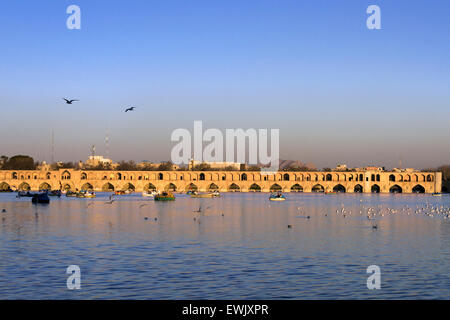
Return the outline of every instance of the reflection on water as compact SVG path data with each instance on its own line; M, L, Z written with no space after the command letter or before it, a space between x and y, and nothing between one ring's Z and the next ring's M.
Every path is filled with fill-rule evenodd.
M109 194L100 194L96 199L56 198L48 205L33 206L29 198L16 199L14 194L0 194L0 299L287 299L398 298L450 299L449 259L450 245L450 219L445 219L442 213L450 207L450 196L434 197L426 195L339 195L289 194L287 202L269 203L267 194L229 194L213 199L192 199L185 195L178 195L175 202L160 203L135 195L121 196L112 204L105 203ZM67 290L65 269L72 263L81 267L81 290ZM381 267L382 290L368 290L366 268L374 264ZM442 211L426 215L437 208ZM201 205L202 213L194 213Z

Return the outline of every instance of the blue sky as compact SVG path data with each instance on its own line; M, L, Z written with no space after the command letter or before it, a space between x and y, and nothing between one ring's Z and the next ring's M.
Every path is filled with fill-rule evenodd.
M264 0L244 1L155 1L43 0L6 2L0 8L0 100L2 124L0 128L0 154L29 154L40 160L50 160L50 136L54 129L56 160L85 160L93 143L97 146L97 153L103 154L106 128L110 129L110 156L115 160L127 159L156 161L170 159L170 133L180 127L192 130L194 120L203 120L204 128L280 128L280 158L313 162L319 167L330 167L342 162L354 167L373 164L394 167L400 158L407 167L428 167L450 162L448 122L450 118L450 18L450 3L446 1L268 1ZM80 5L82 16L82 30L66 29L66 7L72 4ZM380 5L382 30L368 30L366 8L372 4ZM62 104L62 97L79 98L80 102L71 106ZM127 106L138 106L134 113L123 113Z

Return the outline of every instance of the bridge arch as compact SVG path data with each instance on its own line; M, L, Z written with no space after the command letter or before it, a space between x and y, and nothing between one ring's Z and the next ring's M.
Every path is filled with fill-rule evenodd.
M208 191L215 191L219 189L219 188L215 183L211 183L208 187Z
M186 191L197 191L198 189L198 188L194 183L190 183L186 188Z
M228 187L230 188L228 188L230 192L240 192L241 190L241 189L237 184L233 183Z
M51 191L52 189L51 185L48 183L45 182L43 183L39 186L39 190L44 190Z
M341 184L337 184L339 185L334 186L333 191L335 192L344 193L346 192L346 188Z
M375 184L373 186L372 184L371 191L373 193L380 193L380 189L381 190L379 185Z
M241 181L247 181L247 174L245 173L244 172L241 176Z
M0 185L0 191L6 191L11 190L11 188L9 184L5 182L2 182Z
M202 171L202 173L200 173L199 178L199 180L204 181L205 179L205 175Z
M65 184L62 186L62 190L64 190L68 191L72 189L73 188L69 185L71 184Z
M403 191L403 190L399 185L396 185L392 186L389 190L390 193L402 193Z
M316 184L316 185L312 187L312 192L323 193L325 190L323 186L319 184Z
M298 184L294 184L291 188L290 191L293 192L303 192L303 188L302 186Z
M389 175L389 181L394 182L396 181L396 178L394 174L390 174L392 175Z
M355 185L354 189L354 193L362 193L363 191L363 186L359 184Z
M282 191L282 187L278 184L274 183L276 184L273 184L270 188L270 192L275 192Z
M122 190L127 191L127 190L131 191L135 191L135 187L132 183L128 183L126 184L125 184Z
M144 188L145 191L155 191L157 190L155 186L151 183L149 183L145 185Z
M24 182L20 184L18 188L18 190L24 191L28 191L32 189L31 188L29 184L25 182Z
M169 185L166 185L164 189L165 191L176 192L177 188L175 184L171 183L167 184Z
M425 188L421 185L419 184L417 185L412 188L412 192L415 193L425 193Z
M83 172L81 174L81 180L87 180L87 173Z
M249 189L250 191L255 192L261 192L262 190L260 186L257 184L255 183L251 185Z
M85 190L90 191L94 189L92 185L93 184L87 183L86 183L82 185L81 190Z
M290 181L290 177L288 173L285 173L283 176L283 180L286 181Z
M326 181L332 181L332 175L331 174L327 174L326 177Z
M110 183L107 183L103 185L102 190L102 191L107 192L111 192L115 190L114 186Z

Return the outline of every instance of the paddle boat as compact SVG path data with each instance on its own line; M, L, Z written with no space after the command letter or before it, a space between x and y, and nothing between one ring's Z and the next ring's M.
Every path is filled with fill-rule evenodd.
M221 195L219 191L217 190L216 190L212 193L213 195L213 197L220 197Z
M52 196L61 197L61 191L59 190L52 190L54 191L50 191L48 194L48 196Z
M269 198L270 201L285 201L286 199L286 197L280 192L279 192L275 194L271 194Z
M163 192L158 194L154 196L154 200L157 201L171 201L175 200L175 196L170 192L165 192L165 191Z
M94 192L87 191L83 191L83 189L81 192L77 193L76 197L79 198L95 198L96 196Z
M436 193L432 193L432 196L442 196L442 193L434 192Z
M142 196L145 197L153 197L159 193L155 191L149 191L151 190L142 192Z
M66 192L66 197L75 197L77 196L77 192L69 191Z
M19 191L17 195L18 198L23 197L32 197L35 195L33 194L28 191Z
M195 194L191 194L191 198L213 198L214 196L214 194L212 193L193 193Z
M41 193L37 194L34 194L31 199L33 204L49 204L50 200L48 194L46 193Z

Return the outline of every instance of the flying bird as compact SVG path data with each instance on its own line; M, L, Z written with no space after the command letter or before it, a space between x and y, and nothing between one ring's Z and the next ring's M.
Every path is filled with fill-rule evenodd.
M125 111L125 112L132 111L136 108L134 107L129 107L131 108L127 108Z
M76 99L69 100L65 98L62 99L66 101L66 104L71 104L76 101L80 101Z

